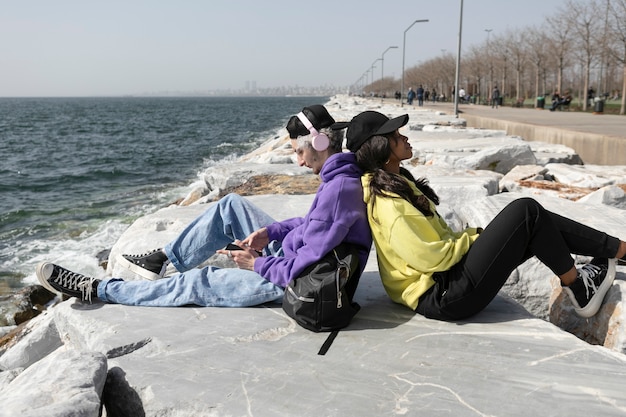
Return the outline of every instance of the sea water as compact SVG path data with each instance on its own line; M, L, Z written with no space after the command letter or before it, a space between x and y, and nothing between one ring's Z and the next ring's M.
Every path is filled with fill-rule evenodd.
M0 295L37 282L34 268L44 260L72 266L75 271L102 278L105 272L98 265L96 254L112 246L126 228L137 218L154 211L186 195L188 188L208 166L229 161L252 150L260 144L275 137L285 125L289 117L308 105L327 102L327 97L197 97L189 98L123 97L117 98L0 98Z

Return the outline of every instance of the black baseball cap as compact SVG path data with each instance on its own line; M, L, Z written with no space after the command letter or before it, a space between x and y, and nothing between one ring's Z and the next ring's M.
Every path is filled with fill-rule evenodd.
M315 129L319 130L330 127L335 121L323 105L316 104L302 108L302 112L311 123ZM305 136L310 134L310 132L296 116L292 116L289 120L286 127L289 133L290 139L295 139L301 136Z
M351 122L339 122L335 123L330 127L334 130L339 130L347 127L346 140L346 146L350 151L355 152L371 137L377 135L385 135L395 131L408 123L409 118L408 113L391 119L383 114L375 111L365 111L352 118Z

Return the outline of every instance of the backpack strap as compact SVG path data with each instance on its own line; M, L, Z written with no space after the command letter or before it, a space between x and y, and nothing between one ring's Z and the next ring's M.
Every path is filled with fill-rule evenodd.
M338 335L339 330L335 330L331 332L330 333L321 347L318 353L318 355L325 355L329 349L337 335Z

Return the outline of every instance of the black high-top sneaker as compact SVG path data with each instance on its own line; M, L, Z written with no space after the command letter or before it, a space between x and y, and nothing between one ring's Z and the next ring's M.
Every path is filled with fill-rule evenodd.
M169 260L164 252L160 248L147 253L138 255L123 254L117 258L120 264L128 269L141 276L150 280L158 280L164 276Z
M68 270L60 266L48 262L44 262L37 265L36 274L41 285L52 292L59 292L67 296L79 298L82 300L91 302L93 298L97 299L97 287L100 282L100 280L82 275Z
M595 315L600 308L605 295L608 291L612 284L616 273L615 269L616 263L616 259L598 258L594 258L591 262L578 269L578 274L575 282L568 286L563 286L563 290L567 293L574 307L575 311L579 316L587 318Z

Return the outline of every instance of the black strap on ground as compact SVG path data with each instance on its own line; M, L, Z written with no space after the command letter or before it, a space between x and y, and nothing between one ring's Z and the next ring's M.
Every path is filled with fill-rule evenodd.
M339 330L333 330L329 335L321 347L318 353L318 355L325 355L329 349L339 332Z

